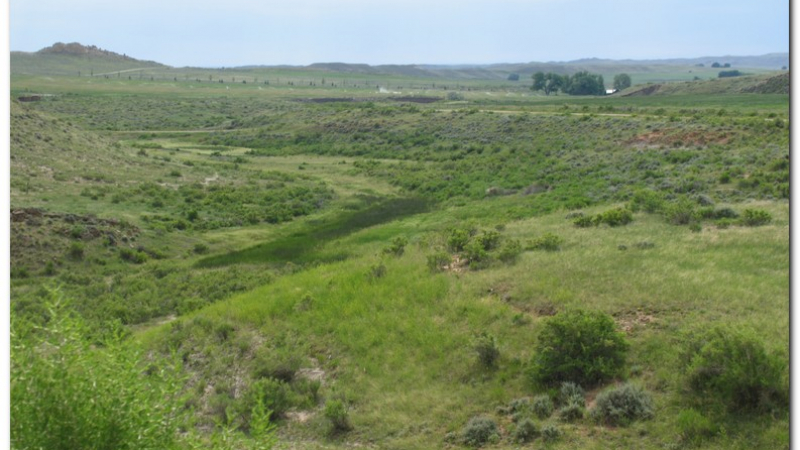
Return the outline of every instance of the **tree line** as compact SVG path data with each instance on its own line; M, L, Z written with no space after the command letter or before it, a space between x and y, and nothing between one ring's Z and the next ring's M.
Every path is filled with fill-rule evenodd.
M572 75L562 75L551 72L547 73L539 72L533 74L533 84L531 89L535 91L542 91L547 95L560 91L569 95L606 95L606 90L604 80L602 75L598 74L593 74L587 71L580 71ZM621 90L631 86L631 79L629 75L623 73L615 76L613 86L615 90Z

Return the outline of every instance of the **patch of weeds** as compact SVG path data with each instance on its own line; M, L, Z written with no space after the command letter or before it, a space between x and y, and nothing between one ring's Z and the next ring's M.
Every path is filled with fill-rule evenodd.
M681 410L678 415L677 422L681 440L685 443L692 445L700 445L703 441L713 438L719 431L719 427L708 418L693 408Z

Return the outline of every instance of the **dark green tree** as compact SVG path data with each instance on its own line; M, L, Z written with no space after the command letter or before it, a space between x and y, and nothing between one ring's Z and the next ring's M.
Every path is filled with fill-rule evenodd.
M533 83L532 90L537 91L544 91L545 95L550 95L551 92L556 92L564 87L565 83L565 78L558 74L550 72L546 74L542 72L538 72L533 75Z
M624 73L615 75L613 85L614 90L622 90L628 88L632 85L631 79L629 75Z
M579 71L569 78L569 82L563 90L568 94L573 95L605 95L605 90L604 81L602 75L596 74L592 74L587 71Z

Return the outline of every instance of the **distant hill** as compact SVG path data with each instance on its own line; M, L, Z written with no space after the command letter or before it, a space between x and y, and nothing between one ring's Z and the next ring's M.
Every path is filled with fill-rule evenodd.
M610 76L620 73L638 74L647 73L668 73L681 70L687 73L693 71L704 71L715 76L717 69L712 67L716 62L721 66L728 64L731 68L761 71L778 70L789 66L789 53L774 53L760 56L729 56L652 60L614 60L593 58L562 62L503 63L480 65L461 64L457 65L416 64L398 65L380 65L354 64L338 62L318 63L303 67L293 67L297 69L307 69L339 73L374 75L378 74L434 78L496 80L505 80L511 72L528 79L535 72L553 72L561 74L572 74L583 70ZM247 66L251 67L267 67L265 66Z
M139 60L126 55L99 48L93 45L86 46L79 43L59 43L35 52L11 52L11 72L41 75L71 75L98 76L127 71L129 72L141 69L166 68L167 66L156 62Z
M619 96L679 95L706 94L734 94L747 93L770 94L789 94L790 82L790 75L788 71L778 74L735 77L701 81L692 81L660 84L654 83L638 85L621 92Z
M716 63L756 73L781 69L789 66L789 53L775 53L760 56L731 56L654 60L616 60L592 58L561 62L543 62L445 65L425 64L396 64L374 65L337 62L315 63L307 66L263 65L250 65L237 67L244 70L271 69L313 71L347 74L382 75L458 80L507 80L510 74L520 75L520 80L528 81L533 73L541 71L568 74L584 71L601 74L609 81L616 73L649 74L638 78L638 82L647 81L659 82L691 79L696 75L706 78L715 77L718 70L711 67ZM94 46L75 43L58 43L33 53L23 52L11 52L11 72L42 75L116 75L123 72L134 72L138 70L172 70L170 66L151 61L145 61Z

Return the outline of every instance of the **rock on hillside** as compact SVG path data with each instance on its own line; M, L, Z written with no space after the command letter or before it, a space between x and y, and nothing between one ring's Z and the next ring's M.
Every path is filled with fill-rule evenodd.
M66 43L57 42L51 46L42 49L35 53L40 54L53 54L79 56L102 57L126 60L127 61L136 61L135 59L123 54L123 55L107 50L102 49L94 45L86 46L76 42L64 44Z

